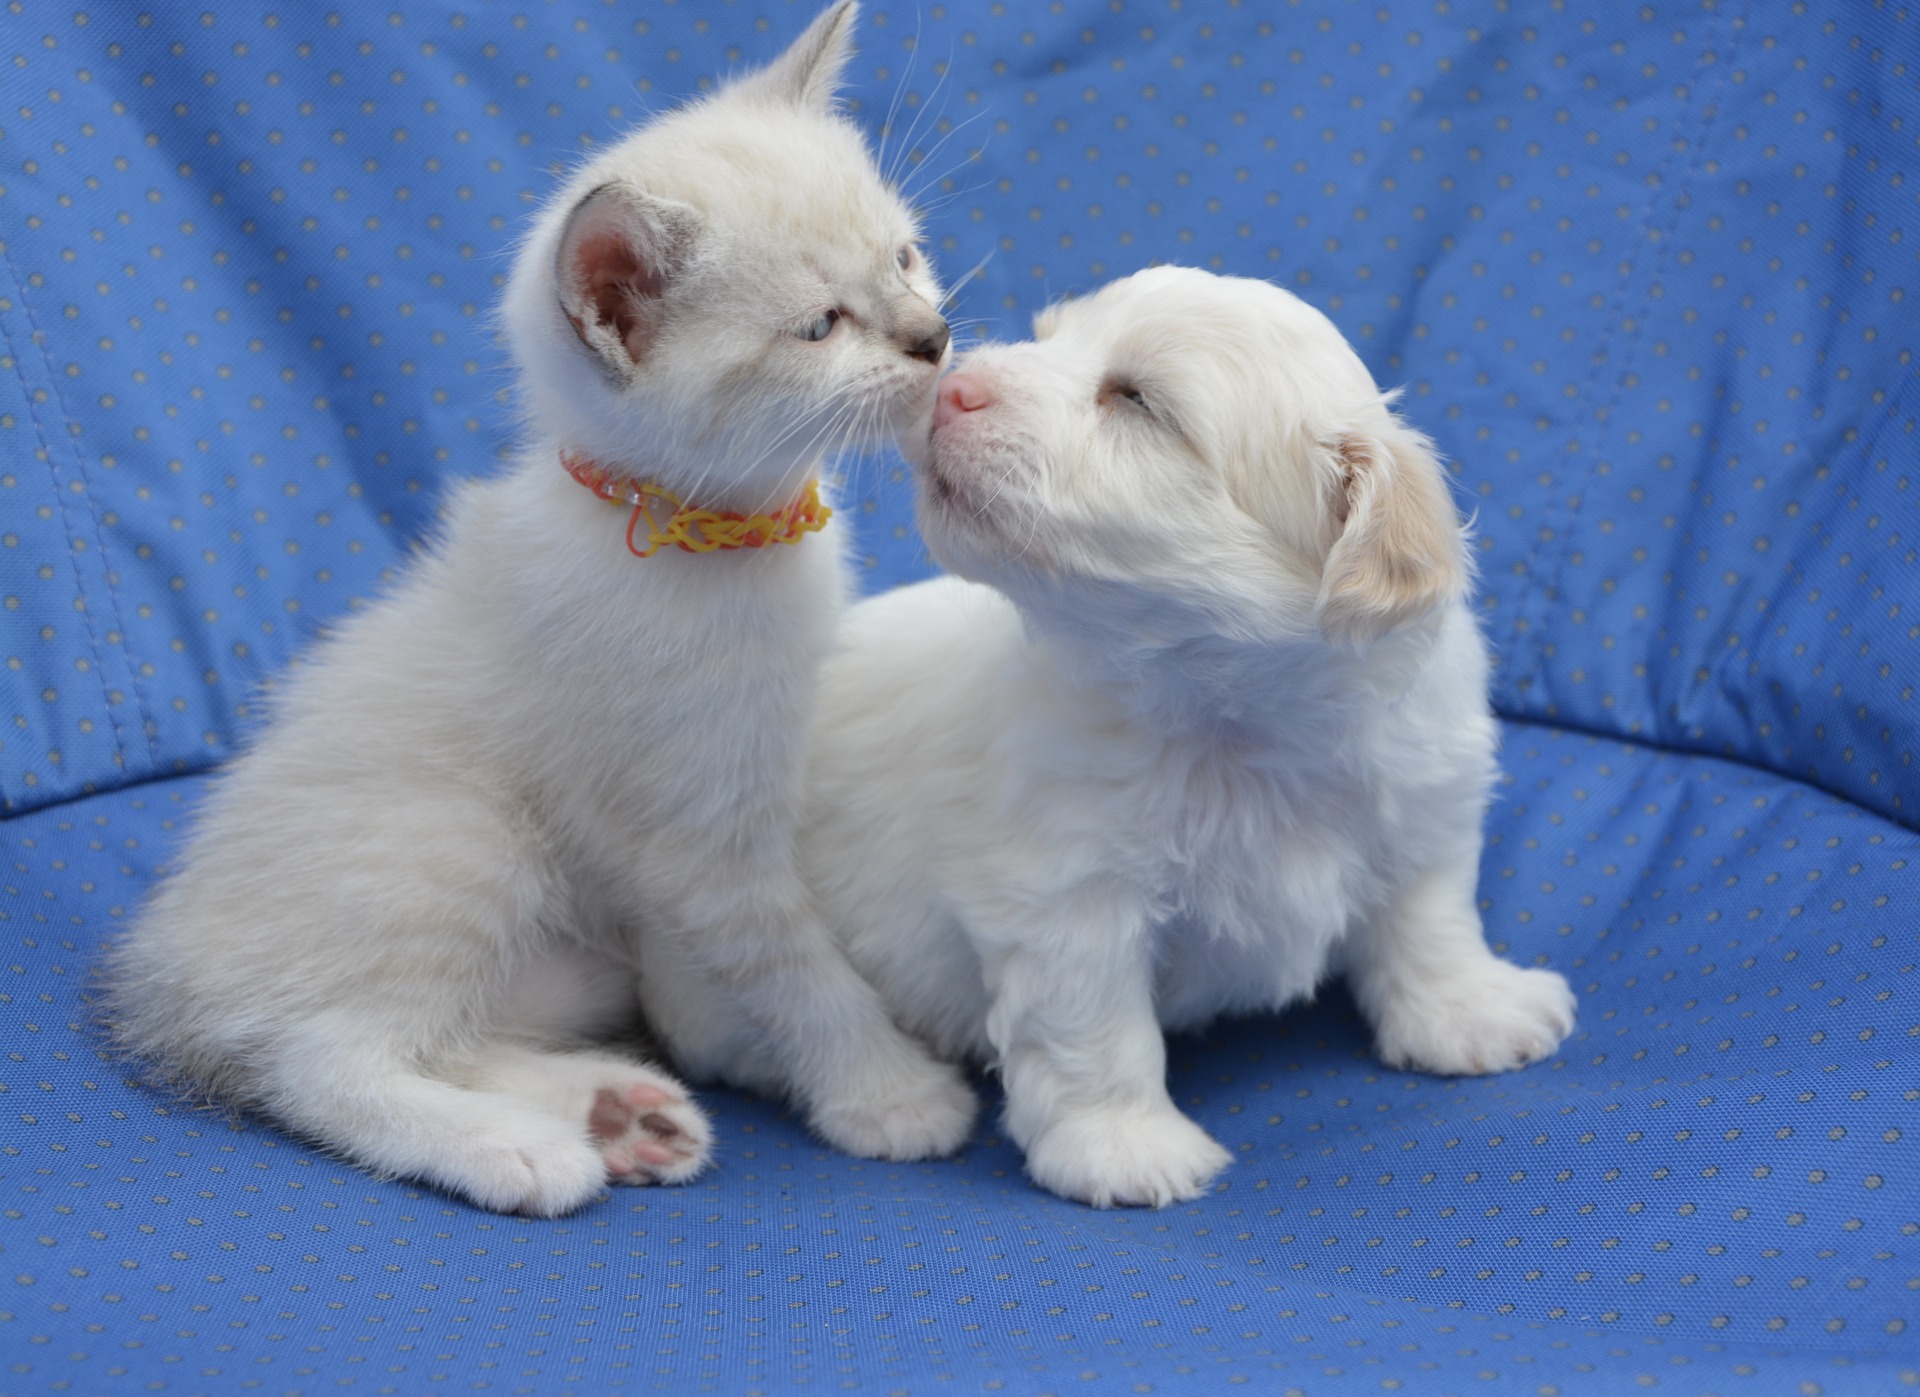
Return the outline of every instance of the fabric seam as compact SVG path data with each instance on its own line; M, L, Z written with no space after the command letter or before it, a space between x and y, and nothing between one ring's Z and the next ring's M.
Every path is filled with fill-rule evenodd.
M114 571L102 521L76 433L69 431L68 436L76 479L80 484L99 558L114 631L122 638L117 648L125 663L149 769L158 768L156 726L127 637L125 617L114 581ZM17 299L46 372L53 402L62 418L69 423L77 422L65 399L55 368L8 244L0 240L0 256L4 256ZM49 472L74 561L76 590L86 606L75 532L72 528L59 468L36 411L36 430L46 451ZM125 738L124 725L115 712L91 606L86 605L87 629L104 701L114 728L123 771L131 755ZM10 353L13 337L7 336ZM16 353L16 372L21 373Z
M1713 100L1704 100L1694 145L1678 179L1655 257L1641 278L1641 254L1636 250L1621 281L1600 353L1610 355L1629 294L1637 281L1641 286L1636 303L1641 306L1632 331L1626 332L1621 344L1623 357L1615 372L1593 440L1577 490L1560 491L1561 507L1550 503L1542 518L1543 531L1563 517L1550 538L1538 538L1528 553L1526 576L1533 581L1534 604L1519 608L1509 629L1511 654L1527 653L1527 669L1510 677L1517 694L1537 686L1543 713L1554 707L1545 696L1547 673L1543 649L1535 638L1543 633L1558 606L1560 585L1573 550L1575 522L1586 500L1605 441L1611 440L1620 402L1641 341L1651 289L1667 264L1692 181L1697 176L1724 91L1739 27L1722 18L1727 35L1723 48L1716 46L1714 71L1708 75L1716 87ZM1663 189L1650 197L1640 224L1640 243L1655 227ZM1581 398L1590 403L1606 360L1597 360ZM1551 554L1551 567L1542 572Z
M24 360L4 314L0 314L0 337L13 364L45 463L61 525L67 539L76 596L82 605L87 641L101 698L113 732L116 756L121 769L126 771L127 753L122 722L111 703L107 672L91 606L87 604L87 592L69 512L63 493L48 433L25 370ZM15 300L26 319L29 338L38 334L8 242L0 238L0 257L5 261L8 277L14 288ZM62 412L66 411L56 392L54 400ZM7 799L5 788L0 786L0 799ZM43 365L47 362L43 347L40 355Z

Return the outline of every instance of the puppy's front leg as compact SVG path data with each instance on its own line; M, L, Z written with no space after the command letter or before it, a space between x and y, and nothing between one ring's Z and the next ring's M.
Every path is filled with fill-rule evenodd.
M1519 1068L1549 1055L1574 1026L1575 999L1563 977L1551 971L1521 968L1495 956L1487 946L1476 902L1478 839L1400 890L1384 911L1353 932L1345 951L1347 977L1364 1014L1374 1026L1378 1056L1391 1065L1453 1075L1477 1075Z
M1100 890L1090 890L1053 916L1002 908L990 931L977 935L992 1001L986 1029L999 1057L1007 1095L1006 1126L1026 1151L1028 1171L1037 1183L1057 1194L1103 1207L1119 1204L1160 1206L1197 1196L1230 1161L1230 1154L1176 1108L1166 1089L1164 1044L1153 1002L1153 973L1146 912Z

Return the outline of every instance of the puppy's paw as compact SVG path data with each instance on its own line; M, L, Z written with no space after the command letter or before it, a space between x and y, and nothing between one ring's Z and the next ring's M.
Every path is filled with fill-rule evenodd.
M841 1150L859 1156L896 1161L916 1160L947 1155L959 1149L970 1136L977 1108L975 1096L957 1068L928 1056L918 1045L907 1040L904 1051L890 1053L883 1070L863 1073L858 1080L843 1085L833 1098L819 1103L812 1112L812 1125L823 1138Z
M1101 1208L1119 1205L1161 1207L1200 1196L1214 1177L1232 1163L1229 1152L1170 1104L1143 1108L1077 1112L1049 1124L1027 1150L1027 1170L1037 1184L1057 1194Z
M1522 968L1491 956L1458 974L1409 986L1383 1008L1376 1030L1377 1053L1389 1065L1447 1075L1480 1075L1514 1070L1551 1055L1574 1026L1576 1000L1563 976L1550 971Z
M673 1079L636 1066L631 1073L596 1089L586 1124L598 1147L605 1178L626 1185L685 1182L704 1169L711 1157L711 1131L704 1115Z

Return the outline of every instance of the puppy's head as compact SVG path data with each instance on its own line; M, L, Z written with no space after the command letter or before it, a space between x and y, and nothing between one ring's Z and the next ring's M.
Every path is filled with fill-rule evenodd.
M1459 597L1469 575L1459 520L1429 442L1402 422L1332 323L1303 301L1265 282L1156 267L1039 315L1033 342L974 349L941 386L927 438L918 452L921 528L935 557L955 572L999 587L1029 609L1067 621L1108 621L1171 642L1212 634L1258 641L1312 638L1358 647Z

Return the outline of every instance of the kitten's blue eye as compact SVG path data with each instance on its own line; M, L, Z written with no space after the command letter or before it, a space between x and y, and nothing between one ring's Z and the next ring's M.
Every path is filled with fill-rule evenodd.
M1144 411L1151 413L1151 409L1140 390L1130 387L1123 387L1115 390L1115 395L1127 401Z
M897 262L900 269L904 271L910 268L913 260L913 248L911 244L903 245L897 253Z
M841 317L837 310L830 310L825 312L809 325L798 333L798 337L805 341L812 342L822 341L828 337Z

